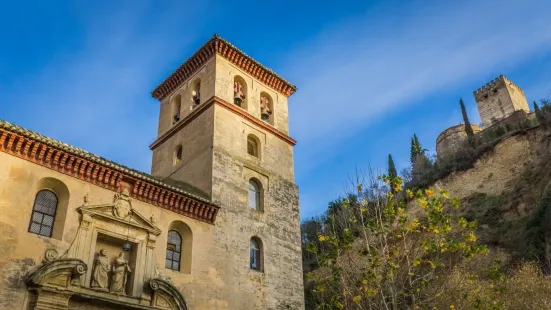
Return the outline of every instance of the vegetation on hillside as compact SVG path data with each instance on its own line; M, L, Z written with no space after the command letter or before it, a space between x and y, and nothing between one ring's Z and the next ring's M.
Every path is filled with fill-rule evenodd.
M517 184L512 184L507 191L498 195L475 194L462 200L450 199L447 192L430 189L430 185L451 173L471 168L480 157L493 151L494 147L505 137L524 134L538 125L545 130L551 122L551 101L542 101L540 106L534 104L535 117L524 122L493 127L467 140L456 154L437 160L428 156L416 135L411 138L411 168L402 170L398 178L392 157L388 156L388 169L386 177L375 178L372 172L363 178L357 177L349 194L330 203L325 214L302 223L303 255L305 282L306 309L551 309L551 226L551 155L544 145L534 166L526 167ZM518 213L519 204L524 207L523 213ZM469 120L465 111L463 120Z

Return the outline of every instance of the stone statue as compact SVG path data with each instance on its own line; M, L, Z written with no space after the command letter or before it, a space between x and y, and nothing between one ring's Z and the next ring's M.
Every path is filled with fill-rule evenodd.
M132 271L129 265L127 260L124 259L124 253L120 252L119 257L115 261L113 267L111 283L111 292L115 293L126 294L126 287L128 274Z
M92 276L91 288L96 288L107 291L108 289L108 274L110 268L106 250L105 249L101 249L94 263L94 270Z

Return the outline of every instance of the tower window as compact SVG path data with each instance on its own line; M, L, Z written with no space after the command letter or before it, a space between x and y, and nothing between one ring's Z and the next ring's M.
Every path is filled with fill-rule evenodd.
M261 93L260 101L261 115L261 119L268 123L272 124L273 126L273 118L274 120L273 113L273 103L271 98L268 94L264 93Z
M192 91L191 96L192 94L192 100L196 106L197 105L200 103L201 98L200 94L201 90L201 83L199 79L197 79L193 84Z
M262 271L263 264L262 259L263 258L262 251L262 243L260 239L256 237L252 237L250 241L250 268L251 270Z
M172 123L174 124L180 120L181 114L181 95L176 95L173 100L173 104L172 102L173 108L173 119Z
M259 156L259 144L256 138L252 135L248 135L247 140L247 153L250 155L258 158Z
M175 230L170 230L168 233L168 239L167 243L165 263L165 267L176 271L180 271L180 262L181 256L182 240L181 235Z
M183 149L181 145L180 145L176 148L174 158L174 165L178 164L182 159L182 157Z
M249 182L249 207L255 210L260 211L262 210L262 204L261 200L262 196L262 189L259 182L253 179L250 179Z
M246 84L244 80L239 76L235 76L234 81L234 104L243 108L246 109Z
M42 190L37 193L34 203L32 215L31 220L29 226L29 232L43 236L51 237L53 229L54 222L57 210L58 204L58 199L55 193L49 190Z

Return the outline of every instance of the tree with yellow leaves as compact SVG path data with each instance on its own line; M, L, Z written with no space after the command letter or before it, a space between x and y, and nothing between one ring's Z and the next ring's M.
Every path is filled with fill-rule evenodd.
M363 184L356 184L357 191L354 201L343 199L342 204L343 208L354 209L355 212L343 213L353 215L346 219L336 219L328 218L329 222L346 220L349 225L346 229L333 230L329 224L316 240L324 246L310 245L306 249L317 257L320 268L314 272L308 274L307 278L314 283L314 293L317 309L383 309L388 310L429 308L442 291L438 289L443 275L451 271L458 262L486 251L486 247L477 244L475 229L477 224L455 216L453 210L459 208L459 200L449 199L447 191L430 189L414 192L409 191L402 192L402 180L396 176L385 176L369 182L384 183L393 190L378 195L366 194ZM368 188L383 187L376 184L367 184Z

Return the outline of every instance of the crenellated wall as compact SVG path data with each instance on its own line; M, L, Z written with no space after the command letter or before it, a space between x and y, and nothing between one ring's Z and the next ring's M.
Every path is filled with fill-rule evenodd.
M490 126L496 122L511 115L514 111L523 110L528 113L530 112L527 101L521 88L502 75L485 85L474 92L474 96L476 100L480 117L484 127Z

